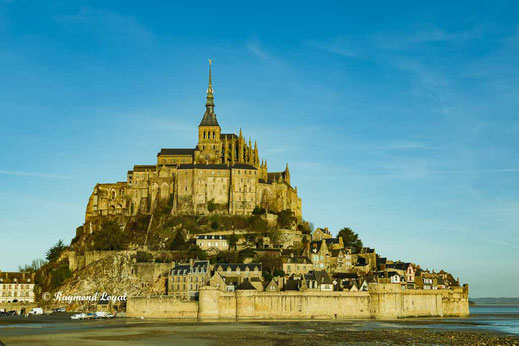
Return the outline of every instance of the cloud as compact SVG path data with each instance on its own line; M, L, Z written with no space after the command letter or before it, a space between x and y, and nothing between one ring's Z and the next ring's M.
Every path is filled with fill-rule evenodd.
M259 58L263 60L273 60L273 58L260 47L259 43L255 40L253 41L249 41L246 46L248 51L250 52Z
M94 34L100 39L105 40L128 42L150 42L154 40L154 35L148 28L140 23L136 18L119 14L115 12L93 8L84 5L77 13L67 15L63 14L54 16L54 21L63 26L66 30L75 31L85 30Z
M480 238L485 242L492 243L494 244L501 245L514 248L518 248L519 250L519 245L514 244L502 241L495 240L486 238Z
M14 171L6 170L0 170L0 174L5 175L17 176L22 177L41 177L45 178L62 179L72 179L71 177L67 176L52 174L33 172Z
M337 38L327 41L322 42L313 40L307 42L310 46L321 50L337 54L344 57L359 57L360 55L359 53L354 51L350 46L351 46L347 41L347 39L343 37L337 37Z

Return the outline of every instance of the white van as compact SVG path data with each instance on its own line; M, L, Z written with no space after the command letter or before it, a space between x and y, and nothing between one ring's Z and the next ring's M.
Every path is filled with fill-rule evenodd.
M41 308L32 308L32 310L28 313L31 315L43 315L43 309Z

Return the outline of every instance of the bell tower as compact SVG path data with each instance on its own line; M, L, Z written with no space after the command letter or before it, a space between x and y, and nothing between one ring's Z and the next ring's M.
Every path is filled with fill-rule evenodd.
M222 160L222 147L220 135L221 129L218 123L214 109L214 98L213 94L211 70L212 60L209 58L209 78L206 101L206 110L198 128L198 141L197 152L195 152L195 162L198 164L219 164Z

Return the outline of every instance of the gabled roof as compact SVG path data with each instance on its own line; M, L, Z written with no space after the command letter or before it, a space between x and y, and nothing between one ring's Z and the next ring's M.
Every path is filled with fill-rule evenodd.
M318 284L332 284L332 280L331 279L326 271L322 270L323 271L314 271L315 278Z
M291 256L284 255L282 258L283 263L287 263L306 264L312 264L311 260L306 256Z
M259 272L263 271L262 270L262 264L260 263L250 263L246 264L234 263L218 263L214 264L214 271L216 271L221 267L223 272L227 271L230 268L231 271L235 271L239 268L240 271L246 271L247 267L250 271L254 271L254 268L257 267Z
M256 288L248 281L250 280L244 280L238 287L237 289L240 290L256 290Z

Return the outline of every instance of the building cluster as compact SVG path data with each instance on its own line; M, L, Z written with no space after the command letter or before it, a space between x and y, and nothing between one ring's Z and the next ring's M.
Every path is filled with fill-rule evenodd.
M22 272L4 272L0 271L0 303L33 303L35 299L34 294L34 273Z
M127 180L123 182L96 184L87 206L85 223L92 221L97 217L112 215L134 216L138 214L152 214L159 203L170 203L172 214L206 214L216 208L219 213L233 215L250 215L255 207L259 207L274 211L292 210L297 218L302 218L301 200L298 196L296 187L292 186L288 164L284 171L269 172L266 160L260 158L257 142L252 145L251 138L247 142L240 128L239 135L233 133L222 133L214 111L214 102L211 74L209 69L209 85L207 91L206 109L198 128L198 142L194 148L180 149L163 148L157 155L157 162L152 165L137 165L127 173Z
M193 260L175 265L168 276L167 294L187 299L196 299L200 288L207 285L213 286L223 291L232 292L238 290L281 291L368 291L370 284L396 284L403 290L421 289L428 290L447 289L459 287L459 281L443 270L437 273L426 270L415 264L389 260L378 255L374 249L364 247L357 253L345 245L342 238L332 236L327 228L317 228L301 253L292 249L255 249L258 263L212 263L208 260ZM197 245L214 253L229 249L228 237L224 235L203 235L196 238ZM281 266L273 276L263 270L261 258L267 254L270 259L278 257Z

